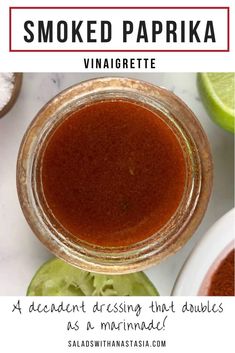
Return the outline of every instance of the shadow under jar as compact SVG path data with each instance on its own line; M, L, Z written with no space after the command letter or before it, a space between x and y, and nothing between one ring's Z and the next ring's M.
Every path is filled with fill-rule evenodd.
M17 168L17 187L22 210L35 235L57 256L74 265L89 271L104 273L127 273L143 269L159 262L182 247L191 236L200 222L206 209L211 190L212 180L212 162L208 142L200 124L190 109L174 94L166 90L141 81L124 78L111 77L85 81L62 92L43 107L29 127L23 139L19 152Z

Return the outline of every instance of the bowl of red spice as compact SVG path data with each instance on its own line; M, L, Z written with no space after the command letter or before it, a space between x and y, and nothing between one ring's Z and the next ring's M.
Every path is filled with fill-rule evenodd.
M188 258L181 271L176 281L172 294L175 295L188 295L211 296L235 296L234 266L235 246L235 229L234 225L235 215L235 209L232 209L216 222L199 242Z
M234 242L231 242L222 252L215 261L209 270L205 278L199 291L199 295L216 296L234 296L234 257L235 253Z

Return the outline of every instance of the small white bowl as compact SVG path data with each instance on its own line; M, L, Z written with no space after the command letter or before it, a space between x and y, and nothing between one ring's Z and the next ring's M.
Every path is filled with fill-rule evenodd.
M206 288L205 283L208 282L210 274L214 273L211 268L217 269L216 267L226 256L235 245L234 241L235 239L235 210L234 208L222 217L215 223L198 243L189 256L177 278L172 293L173 296L187 296L206 295Z
M0 118L2 117L9 112L14 105L17 99L20 92L21 87L22 83L22 79L23 75L22 73L14 73L14 80L13 85L14 85L12 90L10 99L9 100L5 106L0 110Z

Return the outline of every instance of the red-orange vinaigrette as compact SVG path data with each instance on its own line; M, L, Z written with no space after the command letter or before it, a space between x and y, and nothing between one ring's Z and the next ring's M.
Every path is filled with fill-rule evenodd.
M70 114L53 132L49 138L41 160L41 180L43 188L44 197L53 215L64 228L71 233L71 236L99 246L115 247L133 244L147 238L163 227L176 211L183 196L186 179L186 166L183 151L177 138L173 131L161 118L157 113L133 102L121 100L99 102L88 105Z

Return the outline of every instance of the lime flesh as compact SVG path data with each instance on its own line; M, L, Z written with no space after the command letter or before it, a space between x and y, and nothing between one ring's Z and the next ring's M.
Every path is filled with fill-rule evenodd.
M156 289L146 275L142 272L125 275L105 275L97 274L85 271L72 266L58 259L52 259L41 266L34 276L28 288L27 295L30 296L155 296L159 295Z
M213 121L226 130L234 133L235 109L235 73L198 73L198 86L201 97L204 104L207 110Z

